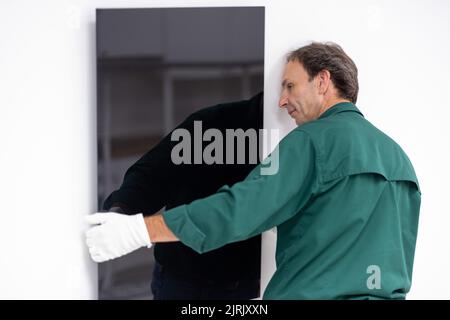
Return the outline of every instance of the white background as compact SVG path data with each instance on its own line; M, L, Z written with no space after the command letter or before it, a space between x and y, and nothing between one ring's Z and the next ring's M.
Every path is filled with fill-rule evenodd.
M450 2L444 0L376 1L347 0L335 1L152 1L52 1L48 0L34 1L2 0L0 4L0 183L1 216L0 225L0 299L33 298L90 299L96 297L96 266L88 259L82 237L82 217L96 208L95 47L95 7L245 6L261 5L266 7L265 70L265 127L282 129L283 135L293 128L291 120L277 108L283 60L287 52L311 41L333 41L339 43L355 61L359 69L360 93L357 105L367 118L397 141L412 159L422 188L422 206L412 288L408 299L449 299L450 241L450 226L448 194L450 151L450 107L447 98L450 82ZM265 285L273 269L274 235L265 235L263 270Z

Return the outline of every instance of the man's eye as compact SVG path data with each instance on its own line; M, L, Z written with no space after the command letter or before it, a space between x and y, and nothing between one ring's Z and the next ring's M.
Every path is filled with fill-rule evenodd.
M293 84L289 84L291 83L287 84L286 88L287 87L289 89L293 88Z

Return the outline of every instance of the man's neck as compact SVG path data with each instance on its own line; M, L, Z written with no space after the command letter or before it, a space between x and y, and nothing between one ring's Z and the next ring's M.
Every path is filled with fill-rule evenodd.
M329 109L335 105L339 103L345 102L349 102L351 101L347 99L337 98L333 98L324 102L324 103L319 116L321 115Z

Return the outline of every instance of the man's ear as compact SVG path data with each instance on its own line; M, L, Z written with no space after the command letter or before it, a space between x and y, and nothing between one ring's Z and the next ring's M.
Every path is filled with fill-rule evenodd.
M329 71L324 69L317 74L316 79L317 77L317 82L319 94L325 94L328 90L330 86L331 82L331 75Z

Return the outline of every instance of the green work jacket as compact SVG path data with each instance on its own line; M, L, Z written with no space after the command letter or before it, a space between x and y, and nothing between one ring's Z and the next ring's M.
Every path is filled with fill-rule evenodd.
M166 224L181 241L200 253L215 249L228 243L243 240L277 226L276 271L269 283L264 294L264 299L403 299L410 289L417 232L421 195L416 175L409 159L397 143L366 120L354 104L345 102L334 105L315 120L299 126L286 136L271 155L271 161L279 160L278 171L271 175L262 175L262 165L255 168L244 181L220 188L216 194L169 210L163 216Z

